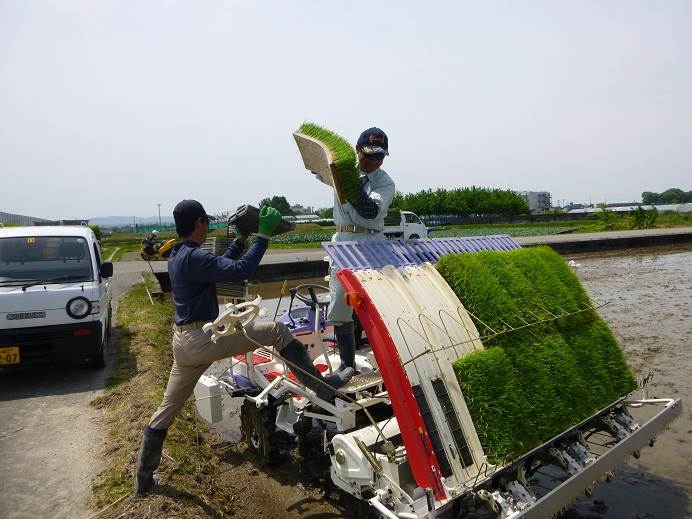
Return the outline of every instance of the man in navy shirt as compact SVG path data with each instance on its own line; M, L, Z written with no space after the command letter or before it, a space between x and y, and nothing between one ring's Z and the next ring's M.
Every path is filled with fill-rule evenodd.
M219 313L215 283L246 280L255 271L268 246L270 237L282 218L275 208L265 207L260 211L258 232L255 243L244 253L245 237L235 240L222 257L200 249L208 233L209 218L201 204L193 200L183 200L175 206L174 213L177 233L181 239L174 247L168 260L168 266L175 308L174 331L172 343L174 359L163 400L144 431L138 461L135 494L140 496L147 494L156 483L152 472L159 466L163 443L168 429L193 391L198 380L213 362L256 349L256 343L275 348L289 363L298 367L294 373L301 382L316 392L320 398L329 399L332 392L329 387L339 388L353 376L353 370L340 371L329 377L323 377L311 361L303 344L294 337L283 323L254 321L245 326L245 335L224 336L215 342L201 329L205 324L216 319ZM319 384L310 375L324 382Z

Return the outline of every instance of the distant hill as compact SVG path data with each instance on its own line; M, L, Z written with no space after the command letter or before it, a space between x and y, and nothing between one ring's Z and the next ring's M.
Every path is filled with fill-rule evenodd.
M95 217L89 219L89 223L101 226L102 227L118 227L132 225L134 220L137 224L150 225L154 225L159 223L159 217L157 216L148 217L116 216L108 216L106 217ZM174 222L172 216L161 216L161 223L166 224L173 224Z

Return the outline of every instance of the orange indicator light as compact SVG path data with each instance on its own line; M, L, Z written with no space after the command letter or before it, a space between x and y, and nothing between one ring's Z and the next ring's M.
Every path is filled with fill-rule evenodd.
M359 293L355 292L350 292L345 294L345 296L346 304L352 307L355 307L360 306L363 304L362 299Z

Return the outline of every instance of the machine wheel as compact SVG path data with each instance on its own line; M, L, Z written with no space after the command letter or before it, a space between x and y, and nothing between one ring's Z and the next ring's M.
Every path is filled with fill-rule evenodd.
M256 457L258 465L262 466L270 464L277 461L275 454L276 450L273 444L275 429L275 408L269 407L257 408L254 402L246 400L241 406L240 414L241 418L241 431L243 439L246 443L251 451Z

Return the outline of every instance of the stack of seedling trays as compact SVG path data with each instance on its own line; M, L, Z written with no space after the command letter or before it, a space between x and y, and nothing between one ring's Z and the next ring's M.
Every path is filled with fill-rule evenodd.
M217 295L223 297L238 299L244 299L247 294L248 281L232 282L222 282L216 283ZM218 236L207 238L200 247L217 255L223 254L227 250L231 243L232 239L227 237Z
M201 246L202 250L206 250L218 255L223 253L227 250L231 243L232 239L227 237L218 236L214 237L209 237L205 240Z
M456 361L453 366L485 452L490 463L502 463L521 455L588 417L636 388L634 377L612 333L594 308L578 279L559 255L546 246L503 252L484 252L443 256L436 265L438 270L476 320L485 348Z

